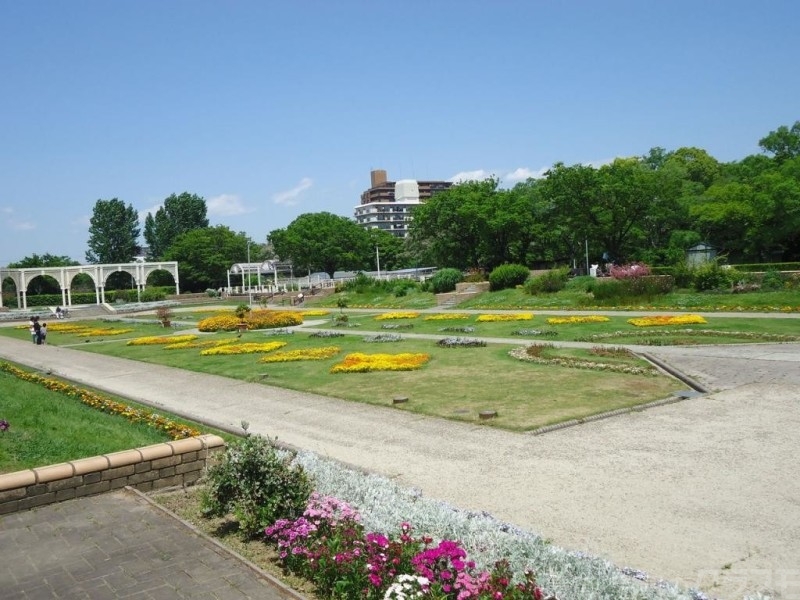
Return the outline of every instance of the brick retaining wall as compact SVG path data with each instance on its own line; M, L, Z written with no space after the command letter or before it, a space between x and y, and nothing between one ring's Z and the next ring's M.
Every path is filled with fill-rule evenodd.
M0 514L10 513L65 500L104 492L130 486L141 491L148 491L169 486L190 485L196 482L203 473L208 457L223 450L225 446L224 440L217 435L204 435L196 437L169 442L42 467L0 475Z

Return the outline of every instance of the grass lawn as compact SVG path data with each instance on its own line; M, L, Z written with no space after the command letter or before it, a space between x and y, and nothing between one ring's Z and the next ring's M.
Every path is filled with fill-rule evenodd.
M0 433L0 472L10 472L144 446L170 440L167 434L145 424L132 424L123 417L102 412L83 404L79 400L45 388L38 384L25 381L5 372L0 372L0 386L3 390L3 400L0 417L9 422L10 426L6 432Z
M330 338L317 338L301 331L286 336L270 336L254 331L244 333L241 339L230 333L206 334L201 339L253 342L282 341L288 345L280 350L297 350L333 346L340 347L339 355L324 360L271 363L260 362L261 355L201 356L199 349L167 350L162 345L128 346L127 340L115 337L89 343L76 340L74 334L54 332L48 336L51 344L75 345L78 349L294 389L360 402L388 406L396 395L407 396L412 400L395 408L429 415L471 422L478 422L478 412L489 409L498 411L498 416L488 424L521 432L565 420L580 418L613 409L632 406L667 397L685 385L663 375L651 376L576 369L528 363L510 357L507 352L516 345L497 344L476 348L441 348L432 340L406 338L399 342L366 343L359 334ZM351 352L376 353L428 353L432 359L419 370L330 374L331 367ZM642 363L637 359L628 359L634 363Z

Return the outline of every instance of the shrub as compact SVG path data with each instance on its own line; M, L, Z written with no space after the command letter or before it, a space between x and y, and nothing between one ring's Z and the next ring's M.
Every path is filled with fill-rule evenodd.
M530 276L530 270L525 265L515 264L505 264L497 267L489 274L490 290L495 291L506 289L512 289L519 285L522 285Z
M717 261L712 261L694 269L692 275L693 286L696 291L711 291L728 289L737 278L735 270L729 269L723 269Z
M145 288L141 293L140 298L141 302L152 302L164 300L166 299L167 293L164 289L160 288Z
M304 469L298 465L291 465L295 453L278 451L273 442L261 436L251 435L229 446L220 462L210 468L207 473L208 483L202 499L204 514L211 516L222 516L232 512L238 521L241 533L246 537L254 536L279 519L293 519L301 516L312 491L312 484Z
M454 291L457 283L461 282L463 277L460 270L452 268L445 268L436 272L430 279L430 285L434 293L445 293Z
M609 270L609 275L615 279L634 279L650 275L651 271L648 265L639 262L621 265L612 265Z
M403 297L407 295L409 291L414 291L419 289L419 284L412 280L405 279L401 279L396 281L392 283L392 292L395 297Z
M761 289L768 291L777 291L784 288L784 278L779 271L773 269L765 272L761 280Z
M565 268L561 268L548 271L543 274L530 279L524 283L524 290L527 294L534 295L545 293L552 293L560 291L566 287L569 279L569 270Z

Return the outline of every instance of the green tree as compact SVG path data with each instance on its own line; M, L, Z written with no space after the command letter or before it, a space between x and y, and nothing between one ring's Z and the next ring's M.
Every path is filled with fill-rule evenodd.
M379 257L381 271L394 270L412 267L413 263L409 258L403 239L396 236L386 231L376 228L366 229L370 251L375 254L375 259ZM375 260L376 265L377 271L377 260Z
M205 198L185 192L179 195L172 194L164 200L163 206L158 209L155 214L150 213L145 217L144 232L144 237L149 249L149 256L157 259L162 257L166 251L179 235L191 230L206 228L210 225L207 216L207 208Z
M462 269L478 267L489 270L506 263L528 263L531 248L541 231L537 231L535 217L539 196L533 182L517 186L511 190L499 189L499 179L491 178L486 180L464 182L438 193L416 209L410 231L412 243L423 252L431 264Z
M790 129L786 126L781 126L776 130L771 132L759 141L759 146L766 152L773 155L776 162L781 163L792 158L800 156L800 121L796 121Z
M90 222L88 245L89 249L86 253L86 260L90 263L124 263L132 261L138 250L138 240L140 232L138 212L130 205L126 206L123 201L115 198L109 200L98 200L95 204Z
M164 256L165 260L177 261L179 265L180 283L182 289L197 292L227 286L227 272L233 264L245 262L249 238L243 233L235 233L227 227L222 225L208 228L190 230L180 235L167 250ZM256 245L251 243L251 259Z
M19 261L9 264L8 267L16 269L42 267L50 267L73 266L81 264L66 256L55 256L48 253L40 256L34 253L33 255L25 257Z
M370 269L370 265L374 264L374 247L370 247L370 240L367 231L350 219L327 212L302 214L285 228L274 230L268 234L268 241L278 256L283 260L291 260L294 266L295 272L310 271L322 271L333 277L335 270L351 270Z

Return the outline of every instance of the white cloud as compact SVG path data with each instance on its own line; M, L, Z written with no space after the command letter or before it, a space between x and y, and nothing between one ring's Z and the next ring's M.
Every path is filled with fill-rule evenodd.
M612 157L614 158L609 158L590 161L582 163L584 166L588 166L592 167L596 169L603 166L611 164L617 157Z
M232 216L244 214L253 211L244 206L241 200L238 196L230 194L223 194L210 198L207 202L207 207L209 215L222 216Z
M462 171L451 177L448 181L456 183L471 181L481 181L494 176L486 170L480 169L479 170L467 171Z
M520 167L509 173L504 176L503 180L510 183L514 183L527 180L531 178L536 179L542 178L546 172L551 168L549 167L543 167L535 171L533 171L526 167Z
M155 217L156 212L163 206L163 203L159 203L148 208L138 211L139 218L142 223L144 223L146 218L148 214L152 214Z
M10 227L15 230L22 231L28 231L36 229L36 223L29 221L18 221L13 219L9 221Z
M312 187L313 183L312 179L306 177L301 180L299 184L289 190L277 193L272 196L273 203L283 205L291 206L296 205L299 201L298 196L308 189Z

